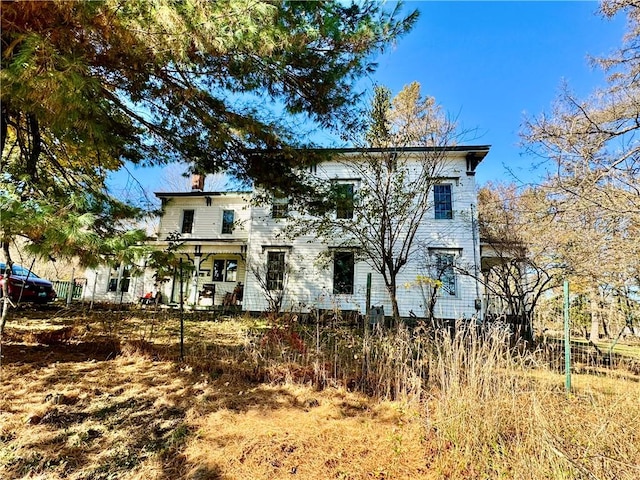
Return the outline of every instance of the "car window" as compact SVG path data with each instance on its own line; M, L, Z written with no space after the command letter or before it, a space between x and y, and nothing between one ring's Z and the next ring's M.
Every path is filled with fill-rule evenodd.
M37 275L32 272L31 272L26 268L22 266L14 264L12 270L14 275L27 276L35 278L39 278Z
M13 275L26 276L24 277L28 276L32 278L40 278L35 273L31 272L30 274L28 269L20 265L16 264L14 264L12 268ZM0 263L0 272L3 274L5 270L6 266L4 263Z

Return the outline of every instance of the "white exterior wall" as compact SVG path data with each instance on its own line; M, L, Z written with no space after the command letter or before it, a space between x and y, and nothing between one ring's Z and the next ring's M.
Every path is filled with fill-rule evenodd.
M200 248L201 254L199 268L187 274L183 280L183 295L187 304L198 300L196 293L202 290L204 284L216 283L214 303L220 306L226 293L233 291L239 281L244 283L245 275L244 253L241 246L246 244L249 237L250 225L249 196L238 193L193 192L189 194L177 194L164 204L164 211L159 223L157 241L149 243L157 249L166 249L168 245L167 236L175 232L180 233L180 242L185 242L180 250L183 254L185 264L193 265L197 258L194 254L196 244ZM128 292L109 292L109 282L113 275L117 276L117 271L107 266L87 271L87 285L84 296L85 301L120 303L137 303L145 293L160 291L163 303L179 302L179 280L156 284L152 270L145 268L146 264L141 259L144 274L131 277ZM212 282L213 263L215 259L238 260L238 268L235 281ZM222 234L222 216L224 210L234 210L234 228L231 234ZM183 210L194 209L193 233L181 234L183 214Z
M158 236L158 248L166 248L168 235L175 232L180 233L180 240L185 242L182 251L189 255L185 260L193 264L197 259L193 254L196 244L202 250L199 265L188 278L183 280L183 295L187 303L197 302L196 292L200 292L205 284L215 284L214 305L222 304L225 294L233 291L237 284L245 282L246 271L242 246L246 244L249 238L251 225L250 221L251 209L248 194L237 193L193 192L188 195L171 197L163 206L164 213L160 222ZM214 282L212 278L214 260L236 260L238 264L235 281ZM178 279L174 286L171 281L162 285L161 291L166 302L179 302ZM193 229L191 233L181 233L184 210L194 209ZM231 233L222 233L224 210L234 210L234 227Z
M160 221L158 235L159 240L165 239L171 232L180 232L182 240L213 239L219 239L223 240L234 239L248 240L249 230L250 209L248 196L238 194L213 195L206 192L199 196L179 196L168 199L163 208L164 212ZM224 210L231 210L235 212L234 219L235 227L232 234L222 234L222 218ZM190 209L194 210L193 233L182 233L183 211ZM211 198L211 205L207 205L207 197Z
M282 310L304 310L316 308L366 311L366 290L368 273L372 273L371 304L376 306L383 305L385 314L390 315L392 311L391 303L382 276L375 272L364 260L355 264L354 295L333 295L333 263L329 261L323 266L317 257L329 247L338 247L341 242L340 238L332 245L321 244L312 234L292 240L277 237L286 219L272 219L270 206L252 207L251 220L251 236L249 240L248 262L265 263L268 249L285 251L286 261L291 270ZM477 204L474 176L466 173L466 160L463 152L456 157L450 158L439 173L443 183L451 183L452 189L453 220L436 220L433 208L428 211L415 237L415 244L427 248L448 250L457 254L456 265L470 266L479 261L478 243L474 236L471 218ZM440 293L436 304L435 315L441 318L468 318L477 313L475 307L475 300L480 297L479 287L473 278L456 274L456 296ZM416 282L418 275L430 275L414 255L397 277L397 297L401 316L409 316L411 312L420 317L425 315L426 303ZM253 274L248 273L246 283L244 309L251 311L261 311L267 309L267 302L258 282ZM342 162L329 162L318 165L316 175L327 180L356 179L359 175Z
M260 266L264 274L268 250L284 251L286 264L290 272L282 306L284 311L309 311L315 309L366 311L367 275L372 273L371 306L383 305L386 316L392 314L391 303L381 275L377 273L363 260L355 264L354 294L333 295L333 260L325 254L323 263L318 258L332 247L339 247L344 239L338 239L332 244L323 244L311 233L292 240L280 235L287 219L271 219L271 205L251 205L249 194L201 192L157 194L162 197L171 197L164 204L155 248L167 248L167 235L181 231L184 210L194 209L193 232L181 236L185 261L194 262L194 246L201 248L200 274L184 280L185 298L188 304L198 300L195 291L200 291L204 284L212 283L213 262L217 259L238 259L237 280L229 282L216 282L215 305L221 305L226 292L232 292L239 281L244 284L243 311L266 311L269 303L253 271L251 266ZM433 207L427 212L415 238L415 245L427 249L446 249L457 254L456 265L473 269L474 261L479 268L480 257L479 243L474 235L471 218L477 203L475 176L467 174L466 151L450 152L438 176L452 185L453 219L436 220ZM482 294L474 278L456 274L456 296L440 293L435 310L436 317L454 319L476 315L475 302ZM412 257L399 274L397 281L397 296L401 316L408 316L412 313L420 317L425 316L426 302L416 281L418 276L430 274L416 257ZM343 162L333 161L318 165L315 173L321 180L355 180L360 176ZM129 291L123 295L122 302L134 302L154 288L153 272L148 272L137 280L132 279ZM119 293L108 292L109 272L102 269L99 273L95 296L96 301L120 301ZM160 287L164 303L178 302L177 285L170 281ZM231 234L222 234L222 214L225 209L235 211L235 228ZM85 299L92 298L95 272L89 272ZM433 191L429 200L433 204Z
M87 302L103 302L119 304L120 303L136 303L153 285L153 272L145 269L142 275L129 277L129 287L126 292L114 291L109 291L110 280L113 278L118 279L118 268L114 268L107 266L102 266L95 269L91 269L86 271L87 284L84 290L83 300Z

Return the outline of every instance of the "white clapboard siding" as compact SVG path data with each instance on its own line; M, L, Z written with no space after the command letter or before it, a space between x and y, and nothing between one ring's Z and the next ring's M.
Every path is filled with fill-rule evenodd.
M317 260L320 253L327 248L311 235L290 240L277 237L285 220L270 219L270 206L252 208L251 223L251 236L248 247L248 262L265 263L268 248L276 249L279 245L285 253L290 272L282 309L309 310L315 308L366 311L367 274L372 272L371 305L383 305L386 314L391 313L391 304L381 275L374 272L366 262L358 262L355 266L354 295L333 295L332 264L322 266ZM433 248L450 249L458 253L456 260L457 264L472 265L479 257L471 220L477 201L474 176L466 173L466 160L463 153L455 157L449 157L437 175L445 178L444 182L452 184L452 198L454 218L450 220L436 220L433 210L428 213L416 236L416 243L423 243ZM476 313L475 302L479 294L478 287L472 278L456 275L456 295L440 294L436 305L436 315L443 318L454 318L469 317ZM397 283L397 293L401 316L408 316L411 312L422 317L425 312L425 299L416 283L417 276L426 274L415 260L408 263L400 273ZM327 180L356 179L359 174L343 162L328 162L317 166L316 175ZM245 309L259 311L267 308L267 302L254 275L248 272L246 282Z
M250 192L207 192L194 191L181 193L156 193L164 202L156 241L149 244L162 250L168 246L167 238L174 232L180 233L184 260L193 264L199 259L199 275L192 274L184 283L186 301L199 302L198 293L208 284L215 283L215 305L220 305L240 282L244 285L242 308L247 311L265 311L268 307L267 299L254 272L257 268L264 274L268 252L274 250L285 252L288 274L282 310L311 311L316 309L366 311L367 276L371 273L371 304L384 307L385 314L391 314L391 304L382 278L364 260L355 264L354 293L350 295L333 295L333 262L325 256L324 262L319 261L321 254L341 243L342 239L324 244L310 232L294 239L287 238L281 233L288 219L272 219L271 205L254 204ZM480 262L479 242L472 221L477 202L474 172L476 166L488 152L489 146L474 147L455 147L448 149L437 173L444 183L452 184L453 219L437 220L433 209L428 212L417 233L416 245L455 252L457 264L471 269ZM416 281L418 276L430 274L417 258L412 258L400 273L397 282L397 293L401 316L425 316L426 300ZM476 301L482 292L473 278L456 275L456 295L441 293L436 304L436 316L443 318L470 317L476 313ZM340 161L330 161L318 165L308 173L323 181L352 180L357 185L358 172L352 167L360 155L354 149L342 156ZM214 260L237 260L235 281L212 281ZM134 301L154 287L152 275L144 274L123 297L123 301ZM87 295L108 301L115 294L108 291L109 272L102 271L94 293L87 287ZM179 296L175 281L159 286L166 303L176 302ZM222 233L224 210L234 210L234 227L232 233ZM184 210L194 210L192 233L182 233ZM410 158L419 159L419 152L414 152ZM466 155L472 155L471 163ZM88 277L90 287L93 278Z

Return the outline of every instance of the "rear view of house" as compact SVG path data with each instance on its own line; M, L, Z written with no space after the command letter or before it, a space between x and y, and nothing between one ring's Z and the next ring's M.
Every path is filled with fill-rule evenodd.
M136 301L141 292L159 290L164 304L177 305L181 299L189 306L207 308L233 304L245 311L258 312L269 310L293 311L330 310L353 311L363 314L374 304L388 315L393 311L388 289L373 257L362 254L365 246L343 234L332 235L314 230L313 217L293 205L285 195L266 195L262 192L205 192L196 181L192 192L156 192L163 205L157 238L149 243L154 249L165 250L179 244L178 252L186 266L181 279L178 271L165 282L159 285L148 272L137 281L138 290L130 295L129 301ZM312 166L304 173L318 185L331 184L335 197L334 208L325 214L334 226L344 222L356 221L366 206L361 203L368 184L360 164L366 156L403 160L409 173L419 167L427 150L438 153L438 166L422 198L415 191L408 197L421 198L425 212L416 226L410 252L396 279L396 295L400 315L423 317L431 313L439 318L462 318L481 313L481 289L474 275L463 275L459 272L480 272L480 255L476 221L476 199L475 169L489 151L489 146L457 146L446 148L407 148L389 155L390 151L381 149L345 149L333 151L332 159ZM96 286L104 298L114 281ZM126 276L121 272L115 282L115 291L121 290L120 280ZM292 236L292 225L304 226ZM257 194L271 201L256 202ZM398 224L398 231L411 227Z

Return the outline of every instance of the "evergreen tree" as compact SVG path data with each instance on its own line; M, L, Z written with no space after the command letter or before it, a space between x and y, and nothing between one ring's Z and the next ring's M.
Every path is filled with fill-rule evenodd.
M371 57L412 27L418 12L401 17L398 8L387 10L379 3L347 4L338 1L306 2L239 0L204 1L200 0L125 0L77 1L54 0L50 1L1 1L1 45L0 172L1 240L6 263L11 264L9 245L16 237L25 237L40 254L78 255L84 264L93 264L103 258L111 239L129 229L126 222L140 212L109 194L106 184L108 174L121 168L127 161L144 165L180 160L191 164L201 173L227 172L243 180L295 189L296 167L305 159L293 151L303 143L285 120L291 115L304 115L324 126L334 125L357 99L352 82L375 67ZM266 150L281 152L269 157L255 153ZM265 100L276 107L265 109Z

